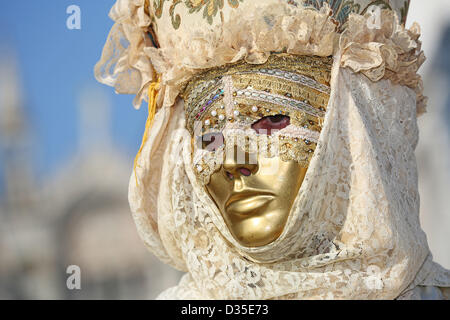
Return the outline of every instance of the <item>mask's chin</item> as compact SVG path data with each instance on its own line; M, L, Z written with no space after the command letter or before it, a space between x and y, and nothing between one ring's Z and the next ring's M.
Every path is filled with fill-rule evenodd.
M210 176L209 183L205 186L208 193L217 206L231 234L238 243L246 247L259 247L269 244L279 238L283 231L289 216L292 207L307 170L294 161L282 161L279 157L265 158L260 157L256 164L251 165L247 164L239 165L229 159L225 160L224 164Z

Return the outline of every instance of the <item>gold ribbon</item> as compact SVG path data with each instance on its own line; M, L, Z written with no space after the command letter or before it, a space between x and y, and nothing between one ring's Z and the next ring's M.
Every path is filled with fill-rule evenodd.
M142 142L134 161L134 169L136 181L136 185L138 185L138 181L137 179L136 172L137 162L141 154L143 147L146 142L148 138L149 132L153 122L156 112L157 102L157 98L160 88L161 78L159 74L156 81L151 83L148 89L148 116L146 121L145 130Z

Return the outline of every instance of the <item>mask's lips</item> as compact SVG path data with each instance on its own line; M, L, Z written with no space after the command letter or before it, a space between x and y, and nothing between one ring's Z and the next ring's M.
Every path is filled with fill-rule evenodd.
M248 215L266 205L276 197L273 193L262 191L253 190L251 191L234 192L225 203L225 208L227 212L239 215Z

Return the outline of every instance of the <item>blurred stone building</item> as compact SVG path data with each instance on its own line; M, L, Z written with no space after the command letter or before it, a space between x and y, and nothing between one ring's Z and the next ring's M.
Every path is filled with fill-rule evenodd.
M24 115L23 102L13 54L0 57L0 146L0 175L2 187L0 193L0 299L152 299L164 289L177 283L181 274L160 262L146 250L139 238L130 214L127 198L127 189L133 159L126 158L112 143L109 133L109 102L96 89L88 88L80 96L80 134L78 152L52 177L37 183L33 176L32 163L34 142L28 119ZM72 264L81 268L81 290L69 290L66 285L67 269Z
M430 247L436 261L450 270L450 90L450 57L448 53L450 49L450 25L448 25L440 39L436 55L429 57L430 65L429 71L423 76L425 91L425 95L429 97L427 113L419 118L420 138L416 153L419 172L419 190L421 198L421 222L427 236Z

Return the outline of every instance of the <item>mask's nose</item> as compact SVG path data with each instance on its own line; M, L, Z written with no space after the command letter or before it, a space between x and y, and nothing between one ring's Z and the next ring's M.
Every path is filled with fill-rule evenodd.
M249 176L257 172L258 168L258 163L257 158L255 154L250 154L237 147L235 144L231 147L226 149L225 159L224 161L223 168L227 176L231 179L235 179L239 178L243 176Z

